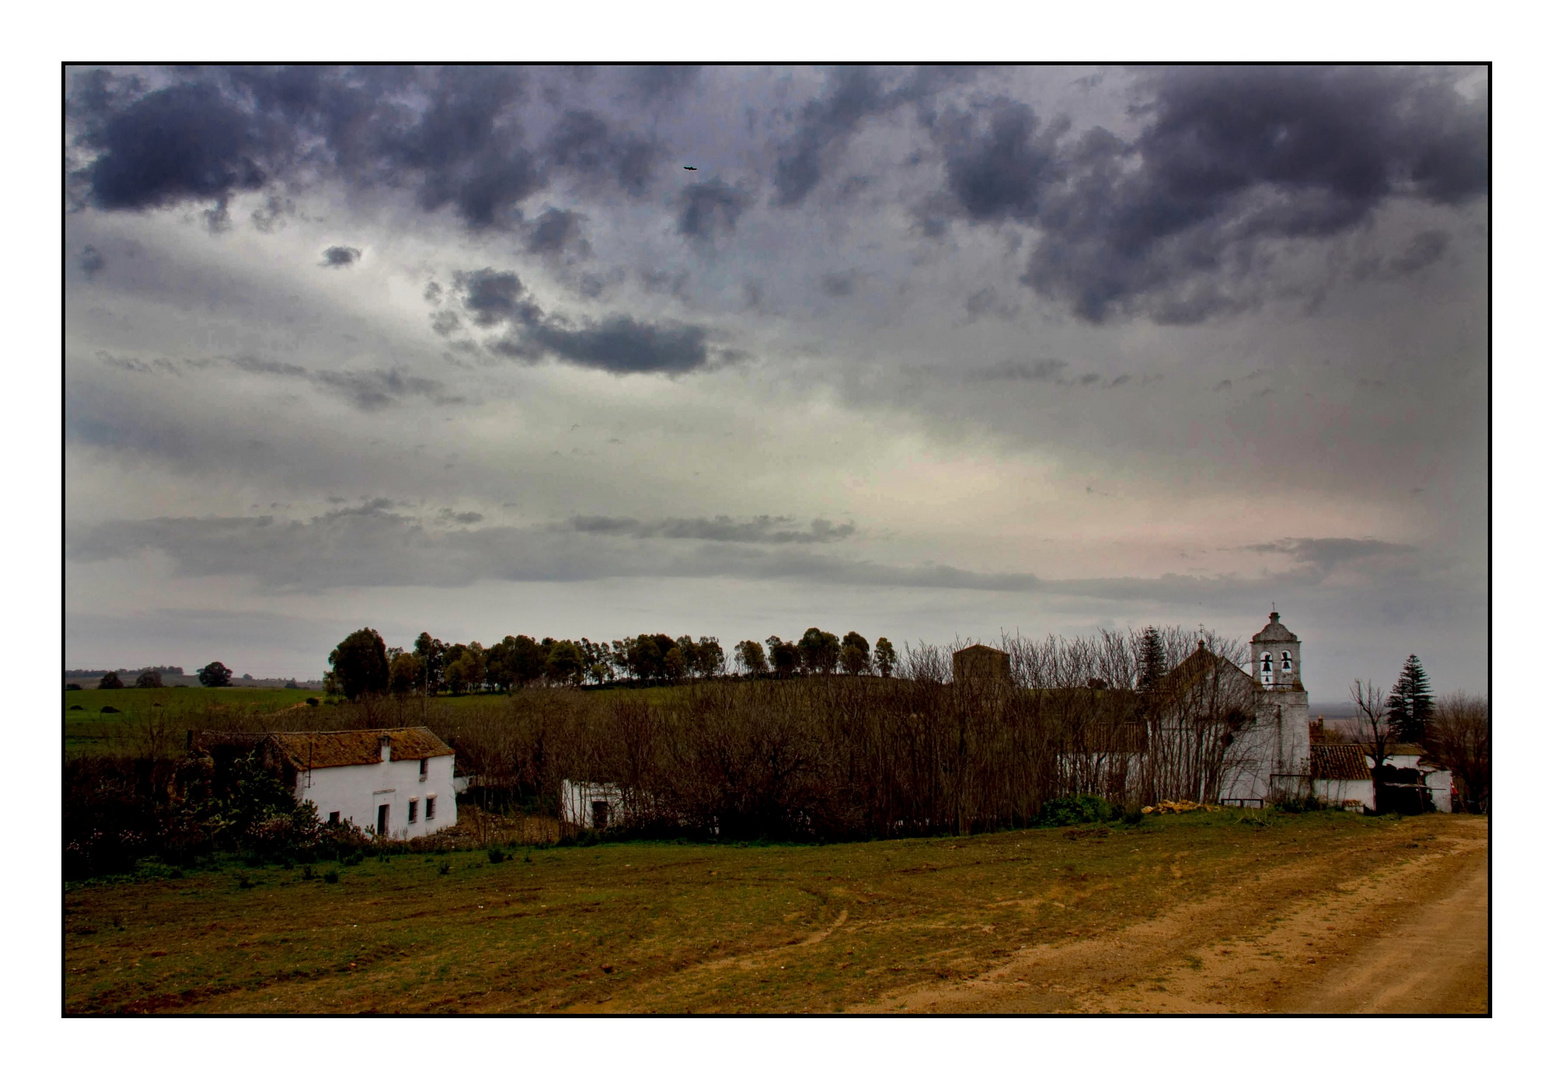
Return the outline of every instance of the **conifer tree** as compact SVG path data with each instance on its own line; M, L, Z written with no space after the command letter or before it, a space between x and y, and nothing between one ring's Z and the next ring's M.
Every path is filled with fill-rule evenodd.
M1146 692L1158 689L1166 673L1164 647L1159 633L1154 626L1148 626L1144 631L1138 647L1138 689Z
M1399 741L1417 744L1422 743L1426 734L1426 725L1434 711L1428 677L1416 655L1410 654L1386 702L1388 721Z

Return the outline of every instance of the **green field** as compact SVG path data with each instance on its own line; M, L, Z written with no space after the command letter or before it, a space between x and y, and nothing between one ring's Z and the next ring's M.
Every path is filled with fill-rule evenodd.
M1414 855L1436 843L1431 820L1225 811L1124 825L1026 830L978 836L810 846L751 846L634 842L582 847L511 848L512 858L493 864L485 851L371 858L361 864L250 868L235 860L179 877L147 867L140 878L67 885L65 893L65 992L67 1013L221 1012L352 1013L623 1011L638 1013L831 1012L866 1007L894 989L975 975L1024 946L1106 934L1183 904L1298 865L1308 892Z
M184 687L177 688L64 691L63 696L64 738L66 755L98 752L137 753L145 741L148 725L175 729L180 748L184 729L210 726L212 718L235 712L249 712L259 715L271 714L321 696L315 691L272 688L224 688ZM103 713L105 705L117 709L119 713Z
M81 690L63 692L65 754L118 753L144 753L148 727L165 728L176 736L180 752L184 730L229 726L235 714L268 719L271 724L255 723L251 727L327 729L333 726L328 717L337 706L320 691L304 689L225 687L173 687L158 689ZM589 697L602 702L628 696L645 704L662 705L689 692L687 687L620 688L587 691ZM493 692L435 696L428 704L440 714L505 705L510 695ZM382 725L421 724L421 698L413 696L401 700L384 698ZM310 697L320 702L317 712L302 716L282 712L305 704ZM339 727L355 726L355 716L339 721ZM105 705L120 711L103 713Z

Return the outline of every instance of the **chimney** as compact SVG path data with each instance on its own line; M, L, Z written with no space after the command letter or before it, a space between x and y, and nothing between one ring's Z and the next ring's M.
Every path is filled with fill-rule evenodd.
M391 741L389 735L385 734L380 736L379 742L380 748L380 761L387 764L391 758Z

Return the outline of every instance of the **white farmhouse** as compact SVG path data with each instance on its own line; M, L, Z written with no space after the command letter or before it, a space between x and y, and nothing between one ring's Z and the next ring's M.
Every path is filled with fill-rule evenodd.
M322 821L329 823L350 822L379 837L403 839L426 835L457 823L453 751L426 727L319 732L273 732L245 737L205 732L199 739L200 748L210 750L240 741L280 773L299 801L312 801Z

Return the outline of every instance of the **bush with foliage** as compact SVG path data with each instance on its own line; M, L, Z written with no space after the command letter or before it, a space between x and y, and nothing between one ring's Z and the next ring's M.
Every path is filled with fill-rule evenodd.
M1119 815L1117 808L1099 796L1086 794L1064 796L1047 800L1043 803L1034 823L1037 827L1069 826L1090 823L1104 823Z
M107 690L123 689L124 685L122 679L116 671L109 671L99 679L98 685L98 689Z

